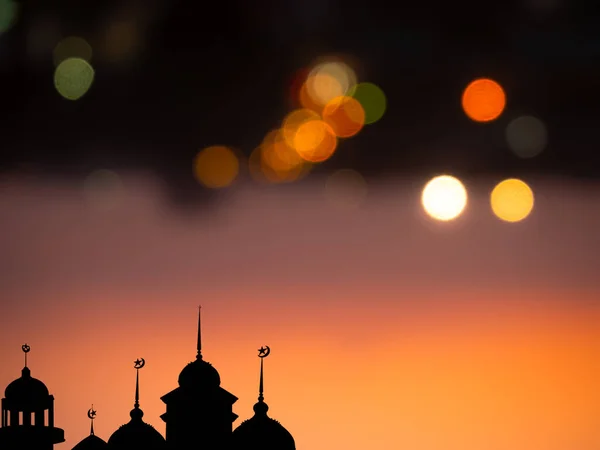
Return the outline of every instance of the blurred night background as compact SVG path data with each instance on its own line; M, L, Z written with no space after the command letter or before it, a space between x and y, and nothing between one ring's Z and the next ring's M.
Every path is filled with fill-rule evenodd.
M11 2L3 0L2 36L0 42L3 108L1 170L80 179L96 169L148 169L163 178L173 201L187 203L207 197L194 177L190 162L201 148L215 144L231 146L247 157L295 105L291 88L296 73L326 56L340 56L354 69L358 80L372 82L384 89L388 106L382 120L341 144L338 152L314 170L329 172L339 167L357 169L364 177L451 172L457 175L504 174L543 174L588 178L597 177L595 120L600 93L600 35L594 2L569 2L558 0L529 0L481 3L473 1L444 3L372 1L356 5L334 0L304 1L213 2L206 4L190 1L109 1L80 3L74 0ZM52 77L58 62L55 49L61 39L73 36L83 38L91 48L89 60L96 74L90 90L79 101L67 101L56 92ZM504 88L507 98L506 111L491 124L475 124L463 113L459 97L468 83L478 77L491 77ZM543 151L534 158L518 158L507 146L504 134L511 119L530 114L543 121L550 137Z

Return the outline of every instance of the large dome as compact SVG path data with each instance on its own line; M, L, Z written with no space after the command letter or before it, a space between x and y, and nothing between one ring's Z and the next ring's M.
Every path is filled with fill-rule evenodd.
M77 444L72 450L105 450L107 447L107 443L100 438L94 435L89 435Z
M162 450L166 448L166 442L163 436L152 426L142 421L143 412L137 408L131 411L131 420L128 424L123 425L112 434L108 441L108 448L112 450L129 450L133 449L156 450Z
M7 399L21 401L19 402L34 403L40 401L45 401L49 395L49 391L45 384L41 381L32 377L29 368L25 367L22 370L22 376L9 384L5 390L5 396Z
M220 375L216 369L209 363L200 358L188 364L181 372L178 379L178 382L181 387L195 389L209 387L207 388L219 387L221 383Z
M255 415L251 418L244 421L233 431L233 436L234 450L252 450L258 448L265 450L295 450L295 442L291 433L276 420L267 416L268 407L265 402L260 402L254 405Z

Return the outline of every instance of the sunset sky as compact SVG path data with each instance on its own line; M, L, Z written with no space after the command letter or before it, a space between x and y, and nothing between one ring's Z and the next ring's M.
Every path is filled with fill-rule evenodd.
M497 179L464 179L470 198L464 214L451 223L434 222L423 214L418 198L427 178L380 180L372 186L362 207L352 211L335 207L322 196L324 182L317 176L302 184L281 189L237 185L216 204L183 216L169 209L157 180L146 174L123 174L124 188L109 209L72 184L33 179L3 178L0 190L0 297L3 303L0 318L0 389L19 376L24 363L21 345L28 342L31 375L45 382L56 399L56 425L65 430L66 442L56 448L71 448L89 433L88 408L94 403L96 434L106 440L118 426L127 422L134 402L135 374L132 361L143 356L147 365L140 373L140 403L147 421L164 434L162 395L176 387L178 374L195 357L197 306L202 305L204 357L220 371L223 387L240 398L233 408L240 417L234 427L250 416L258 394L258 347L269 344L273 353L265 360L265 399L272 415L293 434L298 449L525 450L589 450L600 447L600 282L598 277L600 185L560 179L528 179L536 197L535 210L524 222L512 224L499 221L491 214L488 197Z

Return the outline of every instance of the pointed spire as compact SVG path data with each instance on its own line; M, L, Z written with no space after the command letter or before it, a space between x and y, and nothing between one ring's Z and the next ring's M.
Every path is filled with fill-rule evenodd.
M90 435L94 436L94 421L96 414L96 412L93 407L93 403L91 409L89 409L87 414L89 419L91 420L91 422Z
M202 360L201 347L201 306L199 306L198 320L197 337L197 355L196 359L201 360Z
M265 415L268 410L268 405L264 401L264 370L263 359L269 356L271 350L269 346L263 346L258 350L259 354L258 355L260 359L260 372L259 391L258 402L254 406L254 410L256 414L261 414Z
M139 370L145 366L145 362L144 358L138 358L134 363L134 367L136 370L136 385L135 396L134 409L129 413L132 419L141 419L143 415L143 411L139 408Z

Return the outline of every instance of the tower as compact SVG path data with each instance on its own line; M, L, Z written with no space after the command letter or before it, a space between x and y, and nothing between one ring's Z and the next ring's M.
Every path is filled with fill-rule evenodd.
M166 424L166 439L170 450L177 450L188 448L188 442L197 442L197 448L208 449L229 449L232 433L232 424L238 417L233 411L233 405L238 398L221 387L220 375L214 367L203 359L201 345L201 316L199 307L197 338L197 353L196 360L188 364L181 372L178 379L179 387L160 398L166 405L166 412L161 417Z
M130 413L131 420L127 424L123 425L112 434L109 439L107 449L112 450L164 450L166 446L165 440L161 434L149 424L145 423L142 419L144 414L140 407L139 400L139 370L145 366L145 359L139 358L133 363L136 370L136 384L134 408Z
M2 400L2 413L0 433L0 448L7 450L27 449L32 450L52 450L55 444L64 442L64 430L54 427L54 397L49 394L49 390L43 382L31 376L31 372L27 365L27 355L30 350L30 345L24 344L21 348L25 355L25 362L21 377L10 383L5 390L5 396Z
M260 374L258 402L253 407L255 413L253 417L243 422L234 430L233 435L232 450L295 450L295 442L292 435L276 420L266 415L269 409L268 405L264 402L263 363L264 358L268 356L271 351L268 346L264 346L258 349L260 361Z

